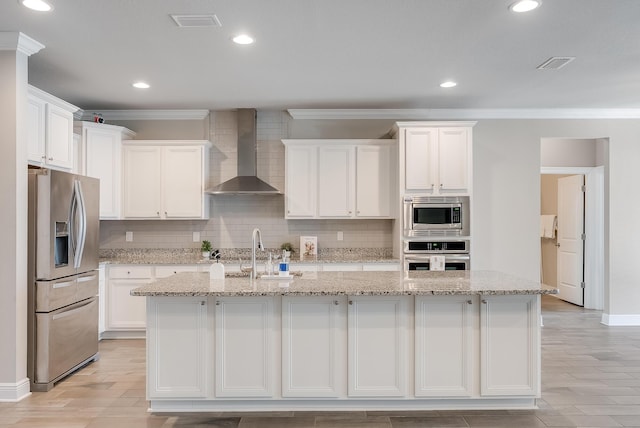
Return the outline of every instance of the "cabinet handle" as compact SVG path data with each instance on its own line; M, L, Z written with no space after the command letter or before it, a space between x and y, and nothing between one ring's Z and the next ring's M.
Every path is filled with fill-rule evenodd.
M44 160L46 160L46 156L44 155L43 155L40 157Z
M165 216L168 216L167 211L164 212Z
M483 299L480 301L484 304L487 304L487 300Z
M348 214L352 214L352 211L349 211Z
M129 271L127 271L127 275L130 275L132 273Z
M467 300L467 304L471 305L472 304L472 300Z
M220 306L220 301L216 301L215 305L216 303L216 306Z
M49 157L49 160L52 161L53 159L53 157Z
M157 214L158 218L160 216L160 212L158 210Z
M443 186L442 182L439 186L441 189Z
M202 306L206 305L205 304L205 301L201 301L200 304Z
M431 183L431 187L432 189L436 186L435 185L434 183Z
M349 305L353 305L353 301L351 300L349 300L348 303Z
M334 302L334 305L339 305L339 304L338 300L334 300L333 304Z

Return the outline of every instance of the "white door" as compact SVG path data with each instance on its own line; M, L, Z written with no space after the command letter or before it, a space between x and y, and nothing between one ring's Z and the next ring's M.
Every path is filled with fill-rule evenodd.
M361 217L389 217L391 214L391 207L392 201L390 196L393 182L391 172L392 146L358 146L356 154L356 216Z
M319 148L318 167L318 215L321 217L353 217L354 190L355 192L355 164L354 160L355 150L354 146L328 146Z
M203 161L203 147L199 146L163 147L162 164L162 186L163 214L165 218L194 218L203 217Z
M584 242L583 238L584 228L584 194L583 190L584 180L583 174L558 179L558 220L557 243L558 248L557 255L557 284L560 291L557 297L580 306L584 304L583 274L584 254Z
M286 218L310 218L316 216L317 162L317 146L287 146L286 149Z
M129 146L123 148L123 173L124 189L123 194L124 218L159 218L163 216L161 205L161 148L152 146Z

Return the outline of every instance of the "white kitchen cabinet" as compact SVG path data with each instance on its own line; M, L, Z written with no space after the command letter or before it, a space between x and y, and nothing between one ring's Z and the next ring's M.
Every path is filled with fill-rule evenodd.
M473 319L478 300L473 296L455 296L416 296L415 301L415 397L448 397L471 396L473 392L474 354L474 328Z
M472 162L471 129L475 122L399 122L394 129L398 133L400 141L400 167L402 184L400 189L407 193L423 193L435 195L455 195L459 194L468 195L470 191L471 166Z
M200 265L159 265L155 267L155 279L165 278L178 273L185 272L196 272L200 271ZM207 265L203 264L202 267L209 267L208 263Z
M124 217L139 219L208 219L208 201L204 192L204 185L207 178L208 148L211 143L204 141L137 141L128 142L123 149L124 177Z
M280 377L279 361L276 361L276 337L273 324L275 319L274 298L270 297L223 297L215 299L215 397L237 398L256 397L268 398L273 397L276 391L276 382Z
M318 216L322 218L348 218L354 215L356 167L355 162L355 147L351 145L320 145L318 153Z
M282 297L282 397L344 397L346 393L346 362L347 358L346 341L346 315L347 311L346 296L286 297Z
M480 390L482 396L508 396L512 395L539 396L540 390L540 295L508 295L506 296L482 296L480 306Z
M149 266L117 265L119 266L108 267L107 273L106 296L105 331L107 337L119 337L117 331L130 332L143 331L146 327L146 311L145 298L130 295L130 290L148 284L153 281L153 267ZM114 335L108 332L117 332Z
M28 125L27 142L28 162L33 165L69 171L74 167L73 135L73 114L79 108L30 85L28 89L27 110Z
M348 397L403 397L407 395L407 356L408 307L410 296L350 296L348 304Z
M396 140L350 140L282 140L285 145L286 161L285 212L287 218L310 218L317 219L394 218L396 210L392 208L395 203L396 176Z
M123 190L124 218L161 218L162 203L161 198L161 179L162 175L161 164L162 148L153 146L140 146L135 145L123 147L123 177L124 185Z
M394 174L392 172L396 157L392 146L370 145L372 146L356 146L356 190L355 213L357 217L392 217L392 197L395 186Z
M75 132L81 135L81 152L84 158L80 169L88 176L98 178L100 182L100 219L122 219L122 142L134 138L136 134L129 129L119 126L84 121L75 123Z
M206 297L154 297L148 299L147 306L149 324L147 328L147 347L158 357L148 361L147 390L147 398L207 398L210 373L210 342L213 338L209 336L208 306Z
M317 194L317 146L314 145L308 146L295 145L286 147L285 156L285 204L286 218L316 218Z
M105 324L105 314L106 304L105 300L106 290L106 270L105 265L101 263L98 270L99 274L99 289L98 293L99 307L99 321L98 338L101 339L103 334L106 329Z

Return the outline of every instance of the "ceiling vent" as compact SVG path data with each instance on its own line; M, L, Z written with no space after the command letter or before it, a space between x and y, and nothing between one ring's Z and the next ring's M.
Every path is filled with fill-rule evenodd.
M178 27L222 27L220 22L216 15L212 14L206 15L184 15L172 14L171 17L174 21Z
M559 69L563 67L576 58L574 57L551 57L543 63L536 68L539 69L550 69L555 70Z

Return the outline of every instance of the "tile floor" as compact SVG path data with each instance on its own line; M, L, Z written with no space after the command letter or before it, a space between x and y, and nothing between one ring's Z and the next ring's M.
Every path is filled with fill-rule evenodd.
M145 357L144 340L107 340L100 343L101 360L88 366L62 382L48 393L35 393L18 403L0 403L0 426L49 428L210 427L365 427L369 428L462 427L640 427L640 327L607 327L600 324L601 313L576 307L546 295L543 299L542 363L542 397L537 410L489 411L361 412L286 412L255 414L188 414L154 415L146 413L145 386Z

